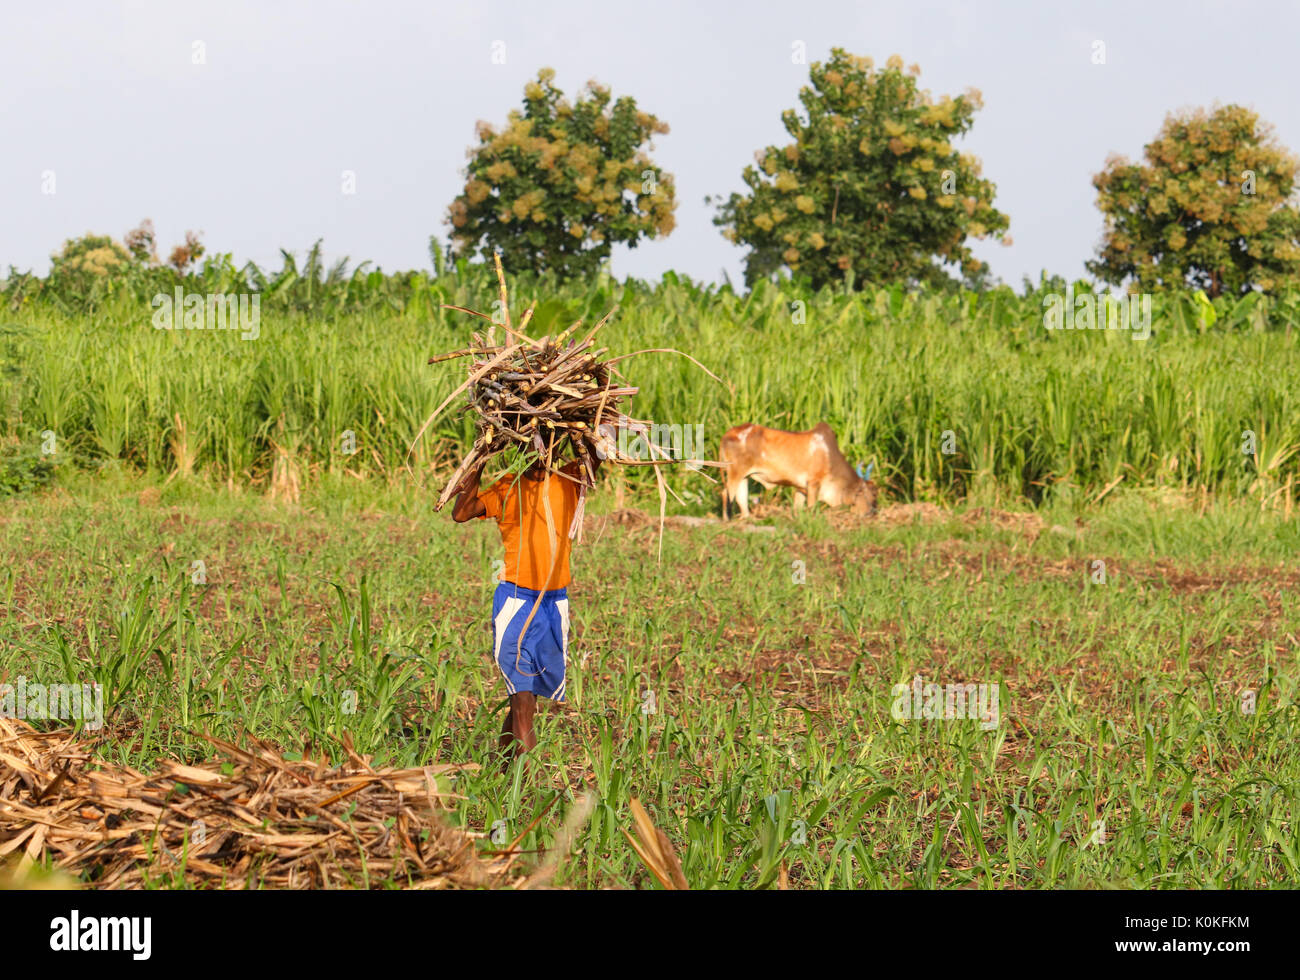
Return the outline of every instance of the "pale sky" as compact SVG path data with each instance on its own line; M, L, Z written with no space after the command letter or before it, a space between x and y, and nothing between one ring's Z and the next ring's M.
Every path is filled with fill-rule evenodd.
M669 123L672 132L656 138L652 156L676 176L679 224L670 237L614 254L614 274L653 278L668 269L716 282L724 268L739 284L743 251L722 239L702 198L741 189L740 173L758 148L786 140L779 113L794 106L808 67L791 63L793 42L804 41L810 61L824 59L833 45L882 61L895 52L922 67L921 84L936 96L978 87L986 105L961 147L981 158L1015 245L976 244L996 275L1014 286L1040 269L1080 277L1102 230L1090 179L1112 152L1137 158L1170 109L1232 101L1254 107L1293 151L1300 151L1300 2L1270 2L863 2L625 3L387 2L63 2L7 4L0 36L0 266L47 271L49 255L67 238L93 230L119 238L145 216L153 219L164 252L193 228L209 248L278 267L280 246L300 254L319 237L329 258L372 259L387 271L428 267L427 237L446 238L445 209L464 183L461 173L477 119L501 124L541 66L556 68L558 85L571 97L592 77ZM345 169L356 173L356 194L340 191ZM493 42L504 42L505 64L492 63ZM1094 41L1105 43L1105 64L1093 64ZM194 42L203 42L206 64L193 64ZM55 194L42 193L46 171L53 171Z

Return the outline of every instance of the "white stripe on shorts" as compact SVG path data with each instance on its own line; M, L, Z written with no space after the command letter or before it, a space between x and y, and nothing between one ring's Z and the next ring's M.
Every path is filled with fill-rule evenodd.
M568 598L556 600L556 607L560 617L561 624L563 661L566 677L560 684L551 697L555 698L560 697L564 690L567 677L567 659L569 628L569 603Z
M512 695L518 693L500 663L501 647L505 632L517 612L523 607L525 600L518 597L507 597L494 622L495 630L494 640L495 644L494 656L499 669L502 673L506 682L508 693Z
M567 655L569 628L569 602L567 598L556 600L555 604L561 620L562 638L562 648L567 661Z

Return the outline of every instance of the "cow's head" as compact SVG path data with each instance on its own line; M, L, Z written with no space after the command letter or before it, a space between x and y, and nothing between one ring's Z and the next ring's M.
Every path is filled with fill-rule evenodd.
M851 512L856 516L874 516L877 509L878 488L871 479L874 463L868 464L865 470L860 462L855 469L860 480L855 488L852 497Z

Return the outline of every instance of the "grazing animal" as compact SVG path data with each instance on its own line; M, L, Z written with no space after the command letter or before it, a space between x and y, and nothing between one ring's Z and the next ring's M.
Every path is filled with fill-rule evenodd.
M832 429L824 421L809 431L791 432L750 424L733 427L722 438L720 459L726 465L723 492L723 518L729 518L728 503L733 499L738 503L742 517L748 518L748 479L752 477L764 487L788 486L795 488L794 509L800 509L809 500L813 506L820 502L832 507L851 505L853 514L867 516L876 513L877 487L870 479L871 467L864 472L859 464L856 474L841 452Z

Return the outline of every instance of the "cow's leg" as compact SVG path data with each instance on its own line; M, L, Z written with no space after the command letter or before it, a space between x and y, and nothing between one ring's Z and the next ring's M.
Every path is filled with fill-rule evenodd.
M810 481L807 488L807 498L810 509L815 513L820 497L820 483L817 481Z
M750 515L748 507L748 478L743 476L731 490L740 511L740 515L742 519L748 519Z
M737 475L741 472L738 467L734 469L729 468L724 478L723 497L724 519L730 520L730 504L734 503L738 505L741 511L741 516L747 516L747 498L746 494L747 478L742 475Z
M793 503L792 508L795 513L803 509L806 505L806 495L801 491L795 488L793 496Z

